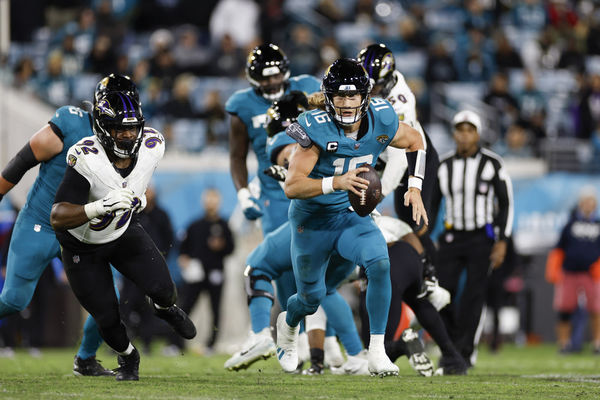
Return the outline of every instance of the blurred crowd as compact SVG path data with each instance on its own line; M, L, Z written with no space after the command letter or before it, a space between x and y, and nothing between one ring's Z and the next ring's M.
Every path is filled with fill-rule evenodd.
M341 56L354 57L359 49L372 42L384 42L395 54L399 70L403 72L417 98L419 119L434 138L437 132L447 133L446 121L456 109L467 104L481 112L490 134L482 139L501 155L510 158L551 157L553 152L579 146L585 149L576 153L575 166L565 164L562 169L599 171L600 139L600 3L592 0L211 0L64 0L58 1L26 0L11 2L11 48L2 65L11 72L8 79L13 86L36 94L52 105L77 104L90 97L97 78L112 72L130 75L141 89L143 107L153 126L170 138L170 149L201 151L212 145L227 147L228 121L222 105L233 91L248 86L243 74L247 53L257 44L270 41L279 45L290 58L292 75L307 73L320 77L327 66Z

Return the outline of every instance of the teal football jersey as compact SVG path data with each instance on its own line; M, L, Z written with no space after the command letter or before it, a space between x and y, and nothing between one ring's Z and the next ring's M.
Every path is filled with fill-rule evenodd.
M294 139L286 135L285 131L282 131L267 139L267 143L266 152L271 164L276 164L276 161L274 151L283 147L289 144L295 144L296 142Z
M267 118L266 112L272 103L255 92L253 87L235 92L226 103L225 108L228 113L238 116L246 126L252 147L258 159L258 169L257 174L261 184L261 190L269 193L269 197L277 199L284 199L285 195L278 182L264 174L263 171L272 164L267 154L266 148L267 134L265 129ZM307 94L311 94L320 90L320 81L313 77L308 75L301 75L289 79L289 84L286 93L295 90L302 91Z
M49 122L57 134L62 137L63 143L63 148L60 154L47 161L41 163L38 175L33 185L28 194L27 201L22 211L31 215L47 228L51 229L50 220L50 214L56 192L63 178L67 164L66 163L66 154L70 147L84 137L94 135L92 128L92 119L89 113L77 107L71 106L63 106L56 111L54 116Z
M365 118L368 118L368 131L358 140L347 137L342 129L336 125L325 110L314 110L303 113L298 119L298 123L303 127L307 134L320 151L319 159L308 177L316 179L337 175L341 175L364 164L369 164L374 166L379 155L389 144L394 137L399 125L399 120L390 103L380 98L372 98ZM310 199L294 200L294 205L302 210L321 213L341 210L350 207L350 205L346 191L336 191L326 195L320 195Z

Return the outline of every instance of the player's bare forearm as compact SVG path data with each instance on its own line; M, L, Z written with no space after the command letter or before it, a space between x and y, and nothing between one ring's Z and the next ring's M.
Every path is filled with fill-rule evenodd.
M248 174L246 162L249 146L249 139L246 126L240 118L234 115L231 118L229 137L230 155L230 169L233 182L237 190L246 187L248 183Z
M54 203L51 211L50 220L53 229L58 230L65 230L74 228L88 222L89 219L85 212L84 206L65 202Z
M237 191L244 187L248 186L248 174L245 156L242 160L238 157L230 156L230 168L232 180Z
M408 125L401 122L395 135L393 139L390 144L391 146L399 148L404 148L409 151L425 150L425 144L424 139L420 132L416 130Z

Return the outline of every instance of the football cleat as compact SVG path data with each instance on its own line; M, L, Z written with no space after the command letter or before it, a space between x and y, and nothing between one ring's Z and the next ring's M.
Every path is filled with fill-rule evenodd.
M193 339L196 335L196 329L194 324L186 313L174 304L167 308L161 309L157 308L153 301L147 296L147 299L156 316L157 316L167 322L177 334L186 339Z
M458 354L454 357L445 357L443 354L438 363L438 368L435 372L435 376L454 375L466 375L468 370L468 365L464 359Z
M401 339L405 342L408 354L407 355L411 367L420 375L429 377L434 374L434 366L433 364L425 352L424 347L417 332L410 328L403 330Z
M372 377L373 376L378 376L382 378L389 376L397 376L399 371L398 366L391 362L391 361L385 352L383 345L377 346L373 346L373 340L371 343L368 353L368 369Z
M85 359L80 358L76 355L74 359L73 366L73 371L74 375L79 376L113 376L116 374L111 370L105 369L95 357L95 356Z
M119 355L118 360L119 368L116 369L116 381L139 381L139 370L140 356L138 351L134 348L131 354L127 355Z
M330 368L343 366L345 360L340 349L340 347L336 337L334 336L326 336L324 343L324 364Z
M368 354L367 350L363 350L355 356L347 355L347 361L339 367L331 367L332 374L337 375L370 375L368 367Z
M266 327L260 332L256 334L252 333L243 345L241 350L237 352L224 363L224 368L231 371L236 371L247 368L255 362L261 359L266 360L275 354L276 347L270 332L270 328Z
M310 368L307 369L302 371L302 375L312 375L310 376L317 375L323 375L324 373L324 368L323 364L313 363Z
M291 327L287 324L286 319L287 312L281 312L277 319L277 345L276 354L279 362L283 370L291 373L295 372L299 364L298 359L297 345L298 339L299 326Z

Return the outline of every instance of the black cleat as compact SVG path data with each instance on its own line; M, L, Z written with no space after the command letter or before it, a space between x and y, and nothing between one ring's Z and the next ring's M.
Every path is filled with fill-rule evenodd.
M465 360L459 355L452 357L445 357L443 354L439 361L438 366L435 375L467 375L467 373L469 366Z
M138 351L134 348L131 354L127 355L119 355L118 360L119 368L116 369L116 381L139 381L139 370L140 356Z
M307 369L302 371L302 375L323 375L324 373L324 368L323 364L316 363L312 363L311 367Z
M112 370L106 369L100 364L99 360L96 360L95 355L87 359L83 359L75 355L73 366L73 373L78 376L114 376L115 374Z
M155 315L164 320L172 327L177 334L186 339L193 339L196 335L196 329L193 323L187 314L175 304L165 309L157 309L153 302L148 296L147 298L149 303L154 311Z
M407 354L410 366L419 374L422 376L431 377L434 373L434 366L433 364L425 352L424 347L417 333L409 327L403 331L401 337L402 341L406 344Z

